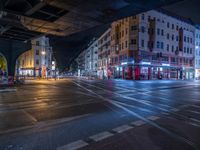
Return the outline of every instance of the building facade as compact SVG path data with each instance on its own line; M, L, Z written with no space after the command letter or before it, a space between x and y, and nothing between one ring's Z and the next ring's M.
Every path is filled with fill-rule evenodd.
M190 79L194 78L194 44L195 40L194 39L195 29L191 21L169 13L165 11L160 9L161 10L152 10L135 16L129 17L113 22L111 26L111 51L110 55L111 59L111 66L112 76L115 78L133 79L137 80L144 79L184 79L182 78Z
M196 26L195 39L195 77L196 79L200 79L200 26Z
M109 28L98 40L98 73L97 73L99 78L101 79L110 78L111 76L110 67L109 69L111 60L110 58L111 42L110 44L111 40L111 35L110 37L111 32L111 28Z
M85 55L86 51L85 50L81 52L77 58L76 61L78 65L78 76L84 76L85 74Z
M98 42L96 39L93 39L90 43L88 48L85 51L85 72L87 76L96 76L97 74L97 68L98 52L98 48L97 43L98 45L97 41Z
M32 49L20 55L16 63L16 76L21 76L36 77L40 77L45 78L48 76L52 75L52 48L49 44L49 39L46 37L45 36L32 40Z
M88 48L84 50L81 52L76 60L78 64L78 75L81 76L95 76L96 78L97 74L97 68L98 52L98 41L95 39L94 39L88 44Z

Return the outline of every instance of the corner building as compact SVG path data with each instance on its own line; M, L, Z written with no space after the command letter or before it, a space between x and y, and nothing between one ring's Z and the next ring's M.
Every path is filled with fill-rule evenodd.
M113 22L111 26L111 51L110 55L111 59L112 76L115 78L133 79L137 80L148 79L148 80L153 79L194 79L194 52L195 46L194 41L195 28L190 20L180 17L160 9L157 10L152 10L135 16L129 17Z

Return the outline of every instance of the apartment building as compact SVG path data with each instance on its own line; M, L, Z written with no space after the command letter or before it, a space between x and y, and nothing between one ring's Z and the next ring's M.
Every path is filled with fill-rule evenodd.
M78 74L82 76L97 76L97 68L98 52L98 39L97 41L94 37L94 39L92 39L88 45L88 48L84 50L81 52L76 60L78 64Z
M113 22L111 26L111 51L110 55L111 59L111 66L112 76L115 78L133 79L137 80L142 79L173 79L184 79L182 78L190 79L194 78L194 51L195 47L194 45L195 39L194 41L195 28L190 20L180 17L165 11L161 9L157 10L153 10L142 13L138 15L129 17Z
M52 75L52 48L49 44L49 40L47 37L43 36L43 37L38 38L31 41L32 45L32 49L20 55L16 62L16 76L23 76L36 77L40 77L45 78L49 75Z
M97 73L99 78L101 79L110 78L111 74L109 66L110 66L110 53L111 45L110 47L111 38L110 34L111 32L111 28L109 28L106 32L101 35L98 40L98 73Z
M200 79L200 26L196 26L195 37L195 77L196 79Z
M94 39L89 43L89 47L85 50L85 72L87 76L96 76L97 74L97 68L98 52L98 45L97 47L98 41L95 39Z

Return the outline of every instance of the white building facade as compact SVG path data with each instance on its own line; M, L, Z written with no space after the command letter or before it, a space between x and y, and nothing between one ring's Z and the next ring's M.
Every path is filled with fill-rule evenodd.
M16 75L19 76L39 77L45 78L49 76L53 75L52 70L52 57L53 51L52 53L52 48L49 43L49 39L47 37L43 36L42 37L35 39L31 41L32 45L32 49L20 55L16 63Z
M85 70L86 76L97 76L97 68L98 52L98 41L95 39L93 39L90 43L88 48L85 51Z
M96 77L97 75L97 69L98 53L98 41L95 39L94 39L88 44L88 48L82 51L79 55L76 60L78 64L78 76L91 76Z
M196 79L200 79L200 26L196 26L196 28L195 32L196 30L195 35L195 77Z
M110 46L111 38L111 28L109 28L98 40L98 73L97 73L99 78L101 79L108 78L109 78L110 74L109 69L109 65L111 60L110 58L110 54L111 44Z

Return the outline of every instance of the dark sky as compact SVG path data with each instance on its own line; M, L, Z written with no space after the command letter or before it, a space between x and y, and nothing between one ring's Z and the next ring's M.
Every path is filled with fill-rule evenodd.
M188 18L190 18L194 23L199 24L200 24L200 0L185 0L181 2L179 2L177 3L169 6L163 7L166 9L169 11L170 11L178 15Z

